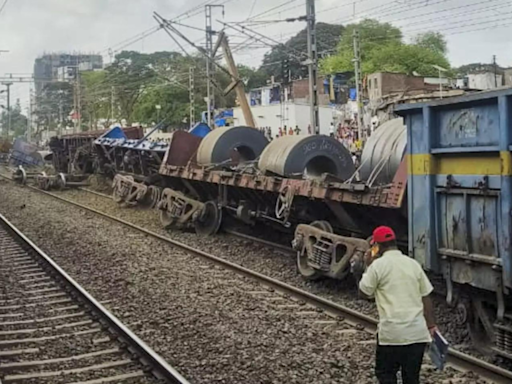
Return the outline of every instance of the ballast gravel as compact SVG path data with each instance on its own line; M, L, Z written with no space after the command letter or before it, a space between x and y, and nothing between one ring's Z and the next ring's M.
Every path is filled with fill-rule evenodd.
M193 383L373 383L374 340L372 334L347 328L347 324L332 321L324 314L306 314L313 312L287 299L276 297L256 283L131 229L51 198L0 180L0 211L55 260L97 299L108 302L107 306L127 325ZM228 258L252 269L264 272L264 265L269 263L268 274L290 283L295 272L292 258L245 241L228 236L200 238L193 234L173 232L172 237L207 252ZM66 191L62 196L162 233L155 212L136 209L120 209L107 199L80 191ZM459 383L482 383L479 379L448 369L440 374L425 364L422 374L422 383L447 383L453 380ZM315 293L340 289L338 301L350 295L338 283L317 286L295 279L296 284ZM370 302L353 303L359 309L373 310Z

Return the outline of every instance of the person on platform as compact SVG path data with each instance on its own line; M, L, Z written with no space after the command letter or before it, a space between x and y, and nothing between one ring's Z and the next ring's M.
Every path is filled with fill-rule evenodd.
M312 133L311 126L312 125L308 124L308 129L307 127L308 131L308 134L311 135Z
M287 132L287 127L288 126L284 125L283 132L284 135L287 135L288 131Z
M281 127L279 127L278 131L278 135L279 137L283 136L283 132Z
M331 122L330 124L329 131L329 135L330 137L334 137L335 128L334 126L334 122Z
M299 135L301 131L301 130L298 126L297 124L294 131L296 135Z
M403 384L418 384L421 366L425 349L436 329L435 318L432 303L430 298L433 288L428 278L419 263L413 259L405 255L397 248L396 235L390 227L380 226L374 230L370 249L365 256L366 269L359 283L359 290L363 297L369 298L374 297L376 302L379 315L379 321L377 337L375 374L380 384L397 384L397 371L401 370Z
M294 131L292 127L290 127L288 133L289 135L293 135L294 133Z

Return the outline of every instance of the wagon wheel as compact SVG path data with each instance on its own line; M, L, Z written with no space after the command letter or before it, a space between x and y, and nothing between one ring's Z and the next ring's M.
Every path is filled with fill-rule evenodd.
M467 307L472 309L468 311L467 323L470 336L476 349L487 356L493 353L491 347L495 340L495 336L493 324L494 322L493 310L487 307L482 299L478 297L473 297L471 300L471 305Z
M333 229L330 223L324 220L319 220L311 223L310 226L312 226L316 228L318 228L326 232L333 233Z
M47 175L46 172L42 172L39 178L38 179L39 187L43 190L48 191L50 188L50 180Z
M177 222L177 218L170 212L166 209L161 209L160 212L160 221L163 227L163 228L167 230L172 228L176 223Z
M66 189L65 188L67 183L66 178L64 173L59 173L58 178L56 182L56 187L60 190Z
M325 275L320 271L316 270L308 265L308 257L306 248L306 244L304 244L303 248L297 251L297 268L302 277L308 280L313 281L321 279ZM328 222L324 221L313 221L310 225L321 230L332 233L332 227Z
M196 233L203 236L207 236L212 235L217 233L220 227L222 220L222 210L218 208L217 204L211 201L206 202L200 215L198 219L194 223Z
M141 204L144 206L152 209L156 207L161 198L162 191L159 187L151 185L148 188L145 195L141 201Z
M285 221L288 219L290 212L294 196L294 190L289 187L290 186L285 186L279 195L276 202L275 213L276 218Z

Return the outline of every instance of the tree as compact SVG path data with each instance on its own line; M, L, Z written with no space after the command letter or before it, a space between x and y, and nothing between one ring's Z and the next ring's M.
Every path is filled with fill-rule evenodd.
M322 60L320 64L321 73L328 74L350 71L354 71L353 36L354 29L359 31L361 52L361 68L364 75L379 71L398 72L411 75L415 73L425 76L437 76L437 71L432 65L437 65L449 69L450 65L445 55L446 49L446 44L442 35L438 33L426 33L419 36L414 44L403 44L402 39L402 34L400 30L388 23L381 23L375 20L368 19L356 24L348 25L337 47L337 53Z
M15 105L11 106L10 117L10 127L9 136L17 137L25 135L27 128L28 120L26 116L22 114L21 107L19 98L17 99ZM9 115L5 109L1 113L0 119L0 123L4 131L6 132L9 126Z
M66 82L53 82L45 85L41 92L37 97L36 103L37 108L34 112L37 127L34 136L38 136L39 132L44 129L52 131L55 131L59 125L64 126L69 122L69 115L73 109L73 97L74 93L73 84Z
M281 64L285 59L289 59L290 70L292 79L298 79L307 77L308 73L308 68L301 63L307 59L307 29L303 30L283 44L272 48L269 52L265 54L260 70L263 71L268 79L272 76L277 80L282 80L281 71ZM317 33L317 49L320 53L332 50L336 47L343 32L343 26L335 24L318 23L316 27Z
M112 87L107 80L108 71L94 71L90 72L85 72L81 74L82 100L81 111L82 117L82 121L87 124L90 130L95 130L99 119L109 119L106 126L110 125L109 122L114 120L114 116L115 104L113 107L112 98Z
M447 55L447 45L446 41L444 37L440 32L435 32L432 31L420 34L415 37L414 42L415 45L443 55Z
M267 84L268 75L262 70L256 69L243 65L238 65L239 76L244 83L246 90L248 90L261 87Z

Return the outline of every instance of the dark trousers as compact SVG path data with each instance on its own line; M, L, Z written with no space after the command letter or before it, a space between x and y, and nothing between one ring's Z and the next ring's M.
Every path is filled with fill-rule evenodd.
M401 368L402 380L403 384L419 384L419 376L424 353L426 347L426 343L418 343L409 345L399 346L377 345L376 354L376 363L375 372L380 384L397 384L397 373Z

